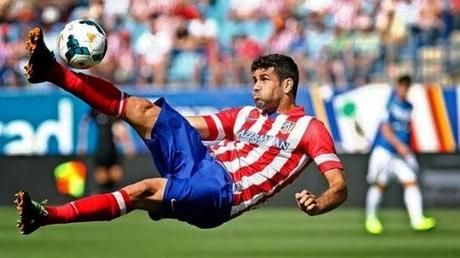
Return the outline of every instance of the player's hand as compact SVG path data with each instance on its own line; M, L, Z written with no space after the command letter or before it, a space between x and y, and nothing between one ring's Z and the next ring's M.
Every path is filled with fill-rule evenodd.
M300 209L306 213L311 216L318 214L320 210L316 199L314 195L310 192L306 190L303 190L302 192L294 194L299 208Z
M411 154L411 150L410 149L407 145L403 144L400 144L397 146L397 150L400 155L403 159L405 159Z
M410 167L417 172L420 170L417 160L414 154L413 153L409 153L405 158L405 160Z

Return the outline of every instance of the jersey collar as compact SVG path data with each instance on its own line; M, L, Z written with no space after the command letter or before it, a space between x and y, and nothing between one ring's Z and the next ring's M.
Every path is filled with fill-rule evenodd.
M278 112L267 113L262 111L263 110L259 110L262 115L266 115L267 117L272 119L277 117L279 114L283 114L289 116L301 116L305 115L305 111L303 106L297 106L285 112L278 113Z

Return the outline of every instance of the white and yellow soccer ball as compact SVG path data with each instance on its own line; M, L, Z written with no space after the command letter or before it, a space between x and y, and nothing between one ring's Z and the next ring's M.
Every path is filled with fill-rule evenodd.
M92 20L84 19L79 19L67 23L58 36L57 43L59 54L66 63L72 67L79 69L86 69L94 66L102 61L106 53L107 47L107 41L105 32L99 24Z

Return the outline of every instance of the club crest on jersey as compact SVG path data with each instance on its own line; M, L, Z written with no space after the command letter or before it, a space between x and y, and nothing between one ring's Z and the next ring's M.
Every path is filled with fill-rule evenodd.
M291 133L296 124L292 122L288 121L285 121L280 130L281 133L283 134L287 134Z

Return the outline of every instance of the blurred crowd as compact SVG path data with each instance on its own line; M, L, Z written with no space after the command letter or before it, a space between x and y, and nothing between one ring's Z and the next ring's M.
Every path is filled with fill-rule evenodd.
M367 83L395 78L402 72L411 74L420 80L424 80L423 62L436 62L440 50L442 55L450 46L452 36L460 26L460 0L249 0L0 0L0 87L28 85L21 71L26 59L23 41L27 31L33 26L40 25L44 29L48 46L55 49L57 36L66 22L79 18L93 19L102 25L108 36L108 52L102 63L91 69L91 73L107 79L117 84L156 89L165 89L207 87L241 87L252 81L249 67L253 59L262 54L275 52L287 54L293 57L299 65L302 84L332 85L337 88L356 87ZM439 70L432 71L436 76L428 79L443 80L442 74L453 74L456 66L441 57Z

